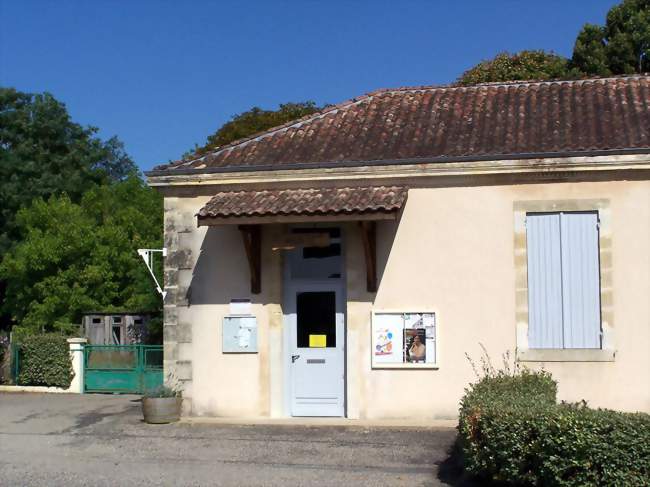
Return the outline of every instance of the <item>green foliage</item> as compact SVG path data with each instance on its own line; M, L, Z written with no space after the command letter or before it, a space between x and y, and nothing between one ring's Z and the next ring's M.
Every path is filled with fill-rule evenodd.
M68 388L74 376L68 343L65 337L52 334L46 334L27 337L21 340L19 344L20 350L20 371L17 381L19 385L46 386Z
M317 112L321 109L312 101L281 104L277 110L264 110L258 107L254 107L249 110L234 116L231 120L220 127L213 135L209 136L205 145L195 150L196 154L200 155L232 142L300 118L307 115Z
M483 61L460 76L456 83L460 85L471 85L488 82L499 82L523 80L538 80L561 79L579 77L581 73L569 67L569 60L561 56L541 50L526 50L513 54L506 52L500 53L490 60Z
M147 270L137 253L136 248L159 248L162 244L162 197L134 174L124 180L113 184L94 187L85 193L79 203L74 203L67 195L53 196L46 200L38 199L30 206L19 211L16 222L22 240L6 255L0 265L0 279L7 281L4 308L22 328L32 333L47 331L66 331L71 323L79 323L82 314L91 310L114 311L154 311L160 309L161 303Z
M586 23L578 36L574 48L572 63L577 68L590 75L628 74L650 72L650 0L625 0L610 9L607 15L605 25L601 27Z
M575 43L572 61L572 65L591 75L602 76L606 76L611 75L606 50L606 45L604 41L604 29L600 26L590 24L586 24L578 35Z
M164 398L181 397L181 391L172 387L166 385L162 385L150 390L145 392L144 397L151 398Z
M486 375L467 389L460 408L459 437L466 470L487 479L519 485L572 486L626 485L643 485L650 476L650 415L623 413L606 410L592 410L583 405L556 404L556 384L548 373L523 370L511 373L499 372Z
M135 164L126 154L121 143L115 137L105 143L95 136L97 129L92 127L82 127L71 120L65 106L48 93L40 94L23 93L11 88L0 88L0 256L9 249L18 238L15 218L19 209L30 204L34 198L48 198L52 195L66 193L72 202L78 202L85 191L94 185L122 179L135 170Z
M501 53L490 60L484 61L465 72L456 82L460 85L470 85L488 82L501 82L521 80L541 80L581 78L587 76L604 76L650 72L650 0L624 0L619 4L613 7L608 12L605 25L585 24L576 39L571 60L558 55L540 50L525 50L515 54Z

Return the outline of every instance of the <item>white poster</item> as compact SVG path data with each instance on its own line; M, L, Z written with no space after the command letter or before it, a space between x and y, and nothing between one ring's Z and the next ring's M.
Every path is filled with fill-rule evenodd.
M375 319L373 325L373 362L378 363L402 363L403 335L403 320L401 314L384 314L382 315L375 315Z
M436 331L435 314L431 313L422 313L422 320L423 326L426 332L426 337L425 344L428 351L426 359L427 363L437 363L436 350Z

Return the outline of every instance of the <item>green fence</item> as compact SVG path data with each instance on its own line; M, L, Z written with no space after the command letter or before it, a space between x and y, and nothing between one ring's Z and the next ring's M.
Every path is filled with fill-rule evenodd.
M20 372L21 358L20 346L18 344L12 343L10 347L10 379L12 384L18 384L18 377Z
M141 394L163 385L163 347L159 345L85 345L84 350L84 392L119 393L134 393Z

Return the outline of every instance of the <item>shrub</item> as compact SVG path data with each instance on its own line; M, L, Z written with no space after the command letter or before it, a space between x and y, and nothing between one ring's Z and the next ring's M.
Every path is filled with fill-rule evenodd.
M471 473L493 480L515 484L555 486L616 485L646 485L650 476L650 415L590 409L584 404L556 404L556 383L548 373L523 370L511 374L499 372L486 375L467 389L460 408L459 436L465 468Z
M155 388L147 390L143 396L147 398L174 398L181 397L181 391L165 385L161 385Z
M27 336L19 342L20 352L20 370L17 380L18 385L48 386L68 388L74 376L68 343L64 336L50 334Z

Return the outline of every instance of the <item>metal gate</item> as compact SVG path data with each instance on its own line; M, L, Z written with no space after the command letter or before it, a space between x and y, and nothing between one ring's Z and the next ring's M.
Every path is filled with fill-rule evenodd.
M163 385L163 347L159 345L85 345L84 350L84 392L121 393L134 393L141 394Z

